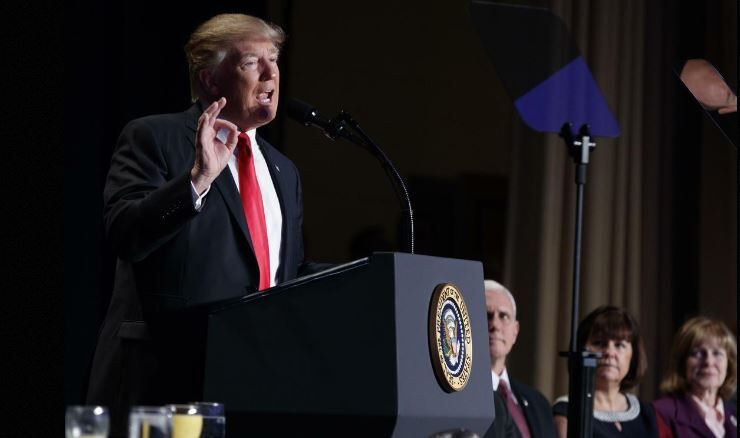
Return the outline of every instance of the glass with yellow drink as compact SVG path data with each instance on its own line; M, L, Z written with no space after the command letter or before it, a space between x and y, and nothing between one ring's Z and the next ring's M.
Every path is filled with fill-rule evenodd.
M166 405L171 419L170 423L171 431L171 438L200 438L203 426L203 417L198 406L190 404L186 405L176 404Z

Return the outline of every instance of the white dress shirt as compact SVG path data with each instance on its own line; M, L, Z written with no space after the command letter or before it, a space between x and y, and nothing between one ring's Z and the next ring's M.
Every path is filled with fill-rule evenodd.
M270 259L270 286L276 286L276 274L280 260L279 257L282 234L282 214L279 201L268 166L257 142L256 137L256 129L247 131L250 141L253 155L255 170L262 197L266 225ZM237 166L236 148L234 152L230 158L228 164L237 187L239 187L239 180ZM279 168L274 170L279 172Z
M246 131L250 140L256 174L262 197L266 223L270 263L270 287L275 286L277 282L276 275L280 260L279 259L282 234L282 214L280 204L267 163L256 139L256 129ZM231 172L235 185L239 191L239 179L237 165L237 147L227 163ZM197 211L201 210L205 202L205 197L210 190L210 185L200 196L196 192L191 180L194 197L194 206ZM226 135L219 131L219 138ZM280 172L276 165L275 171Z
M492 382L494 391L498 390L500 380L505 380L506 384L510 391L512 398L517 405L519 402L511 387L510 380L506 368L505 368L500 376L496 374L496 373L493 369L491 370L492 378Z

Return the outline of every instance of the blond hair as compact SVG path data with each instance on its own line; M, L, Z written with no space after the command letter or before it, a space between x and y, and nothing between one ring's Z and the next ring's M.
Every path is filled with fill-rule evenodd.
M680 395L688 393L691 384L686 377L686 363L691 350L703 341L716 339L725 351L728 360L727 375L718 392L719 397L726 401L735 391L737 374L737 349L735 336L723 322L700 316L686 321L675 336L671 351L666 378L661 382L660 389L665 393Z
M284 31L278 26L256 17L242 14L221 14L215 16L203 23L192 33L188 42L185 46L185 51L188 62L191 92L191 97L193 101L206 96L199 79L199 73L205 69L213 70L224 58L231 45L241 40L252 38L270 40L279 50L286 37Z

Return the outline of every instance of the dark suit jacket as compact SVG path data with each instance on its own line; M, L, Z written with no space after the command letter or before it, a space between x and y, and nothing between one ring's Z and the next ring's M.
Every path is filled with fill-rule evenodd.
M113 437L125 431L125 419L130 406L195 401L202 397L202 379L205 338L205 314L201 304L245 295L258 289L259 273L238 191L228 167L214 181L199 213L193 207L190 171L194 163L196 123L203 108L196 104L183 113L156 115L133 120L122 131L112 158L104 192L104 214L107 237L118 257L111 303L99 335L88 388L88 402L107 406L111 409ZM283 218L280 263L277 273L279 282L295 278L303 265L302 199L299 175L293 163L258 136L258 143L268 165L279 200Z
M506 406L505 400L500 396L498 392L494 391L494 401L495 417L493 423L484 436L484 438L500 438L504 437L509 438L522 438L517 427Z
M695 437L713 438L714 436L697 409L689 397L685 396L678 397L674 396L666 396L652 402L655 412L661 417L672 432L674 437L688 438ZM725 418L724 425L726 438L737 438L737 427L736 406L724 401Z
M551 405L543 395L535 389L516 380L509 377L511 384L511 390L520 403L532 437L535 438L556 438L556 431L553 418Z

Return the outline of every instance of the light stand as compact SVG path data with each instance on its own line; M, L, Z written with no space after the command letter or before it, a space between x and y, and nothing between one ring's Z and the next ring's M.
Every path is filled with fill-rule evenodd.
M577 199L576 206L576 222L573 267L573 285L571 307L571 330L569 351L560 353L560 355L568 358L569 380L568 423L567 437L589 438L593 436L593 408L594 374L597 362L601 354L577 350L577 332L580 296L580 279L582 232L583 198L584 188L586 181L586 171L590 153L597 143L592 142L587 125L581 125L577 138L572 132L572 124L566 123L561 127L560 136L564 139L570 155L576 165L575 179Z

